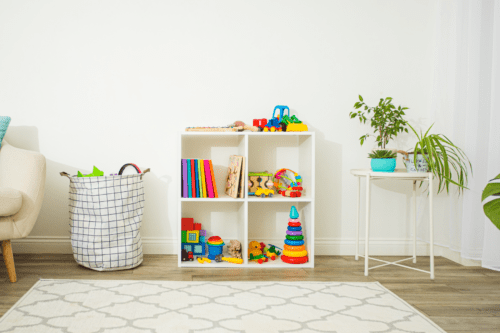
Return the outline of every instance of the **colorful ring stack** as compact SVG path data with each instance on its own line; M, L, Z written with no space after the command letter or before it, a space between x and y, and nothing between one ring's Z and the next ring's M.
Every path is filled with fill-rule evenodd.
M304 238L298 212L295 206L292 206L290 212L290 217L288 221L288 226L286 234L285 244L281 259L283 262L291 264L302 264L307 262L308 260L307 252L305 247Z

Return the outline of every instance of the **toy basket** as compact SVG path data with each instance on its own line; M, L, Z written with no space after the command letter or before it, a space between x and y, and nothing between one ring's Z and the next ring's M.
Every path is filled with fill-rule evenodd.
M70 221L72 250L77 263L85 267L99 271L106 271L121 270L133 268L141 264L143 260L142 242L140 232L143 214L144 200L143 175L151 170L147 169L141 174L139 169L135 167L139 174L122 175L125 165L120 171L119 175L112 176L86 177L71 176L63 171L59 174L70 178Z

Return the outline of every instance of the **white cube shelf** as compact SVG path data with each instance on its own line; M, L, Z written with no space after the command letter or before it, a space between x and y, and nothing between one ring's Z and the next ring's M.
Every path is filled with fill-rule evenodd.
M179 139L178 206L178 217L177 246L179 267L218 267L295 268L314 267L314 259L315 155L315 136L313 132L278 133L254 132L182 132ZM271 198L262 198L248 195L246 185L244 198L233 199L224 193L230 155L240 155L246 157L245 185L248 184L248 172L259 172L266 171L273 173L282 168L294 170L302 176L303 195L299 198L283 197L277 194ZM241 241L244 262L240 265L225 262L205 264L201 264L196 261L190 262L181 262L181 221L182 217L189 217L202 224L202 229L207 230L207 237L215 235L220 236L227 245L232 238ZM279 259L260 264L248 260L248 243L253 240L270 244L283 248L287 228L289 211L293 204L298 209L303 229L305 243L309 258L309 263L299 265L287 264ZM181 198L181 159L211 159L219 198Z

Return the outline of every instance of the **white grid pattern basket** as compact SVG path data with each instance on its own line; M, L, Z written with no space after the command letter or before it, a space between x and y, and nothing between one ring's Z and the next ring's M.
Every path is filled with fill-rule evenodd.
M91 177L71 177L65 173L60 173L70 178L70 220L72 249L76 262L81 265L97 271L106 271L121 270L133 268L141 264L143 260L142 244L140 230L143 215L144 201L143 174Z

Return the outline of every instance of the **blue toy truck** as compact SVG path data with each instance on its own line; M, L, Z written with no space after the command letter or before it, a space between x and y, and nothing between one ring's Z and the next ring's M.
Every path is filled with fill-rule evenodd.
M264 127L263 130L265 132L286 131L286 124L282 122L282 120L285 114L285 110L289 111L288 112L288 118L290 115L290 110L287 106L277 105L274 110L273 112L273 116ZM279 110L279 115L275 116L276 112L276 110Z

